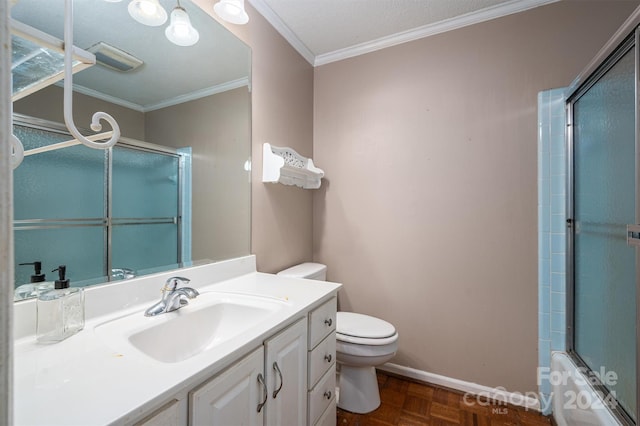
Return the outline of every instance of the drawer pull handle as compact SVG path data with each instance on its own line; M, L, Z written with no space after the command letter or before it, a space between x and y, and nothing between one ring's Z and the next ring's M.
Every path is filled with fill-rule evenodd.
M332 392L331 391L327 391L324 393L324 397L325 397L329 400L330 400L332 396Z
M278 374L280 378L280 385L273 393L273 398L275 399L277 395L281 390L283 385L283 377L278 365L277 362L274 362L273 364L273 368Z
M329 363L332 361L332 355L330 354L326 354L328 355L325 355L324 359Z
M331 318L329 318L324 321L324 322L327 326L331 327L333 322Z
M260 403L258 404L257 409L258 414L267 402L268 394L268 390L262 374L260 373L257 378L258 382L262 385L263 389L264 396L264 400Z

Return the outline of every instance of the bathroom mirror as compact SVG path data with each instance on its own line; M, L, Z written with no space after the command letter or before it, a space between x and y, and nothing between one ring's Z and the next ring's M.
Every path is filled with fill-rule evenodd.
M144 26L127 12L130 1L78 0L74 2L74 46L96 53L98 64L74 74L74 118L77 126L87 129L93 112L106 111L120 123L123 138L110 152L78 146L27 156L14 173L16 288L31 281L35 266L18 264L40 261L48 283L58 276L49 271L64 263L73 285L90 285L207 261L217 261L250 254L250 173L251 163L250 48L189 0L179 0L200 38L193 46L177 46L164 35L171 19L158 26ZM63 127L62 84L57 83L14 102L14 132L28 149L72 139ZM62 40L63 36L64 0L20 0L10 9L12 18ZM176 0L159 0L168 16L178 4Z

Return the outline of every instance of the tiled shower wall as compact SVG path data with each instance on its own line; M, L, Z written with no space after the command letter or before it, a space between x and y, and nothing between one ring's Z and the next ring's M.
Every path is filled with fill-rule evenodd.
M539 311L538 318L539 339L538 343L539 357L539 372L549 371L551 351L565 351L566 323L566 273L565 269L566 251L566 143L565 136L566 122L564 89L554 89L538 93L538 249ZM542 397L541 404L544 414L549 414L551 410L550 404L544 403L550 400L551 387L548 380L539 379L539 391ZM547 373L537 377L548 377Z

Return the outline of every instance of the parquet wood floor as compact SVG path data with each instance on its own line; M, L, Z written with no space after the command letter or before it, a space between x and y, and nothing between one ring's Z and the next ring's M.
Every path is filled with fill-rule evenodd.
M337 426L395 425L414 426L422 425L437 426L453 425L472 426L528 426L551 425L551 420L537 412L493 401L479 401L474 397L465 399L462 392L447 389L428 384L420 383L378 372L378 380L381 397L381 407L369 414L355 414L339 409L337 413Z

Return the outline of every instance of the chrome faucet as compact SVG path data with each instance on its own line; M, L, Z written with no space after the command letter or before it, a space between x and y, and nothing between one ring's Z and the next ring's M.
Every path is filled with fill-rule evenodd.
M177 310L188 304L188 299L196 298L199 294L198 291L190 287L185 287L177 288L179 282L183 284L187 284L191 281L187 278L181 277L172 277L166 280L164 287L162 289L162 299L145 311L145 316L153 316Z

